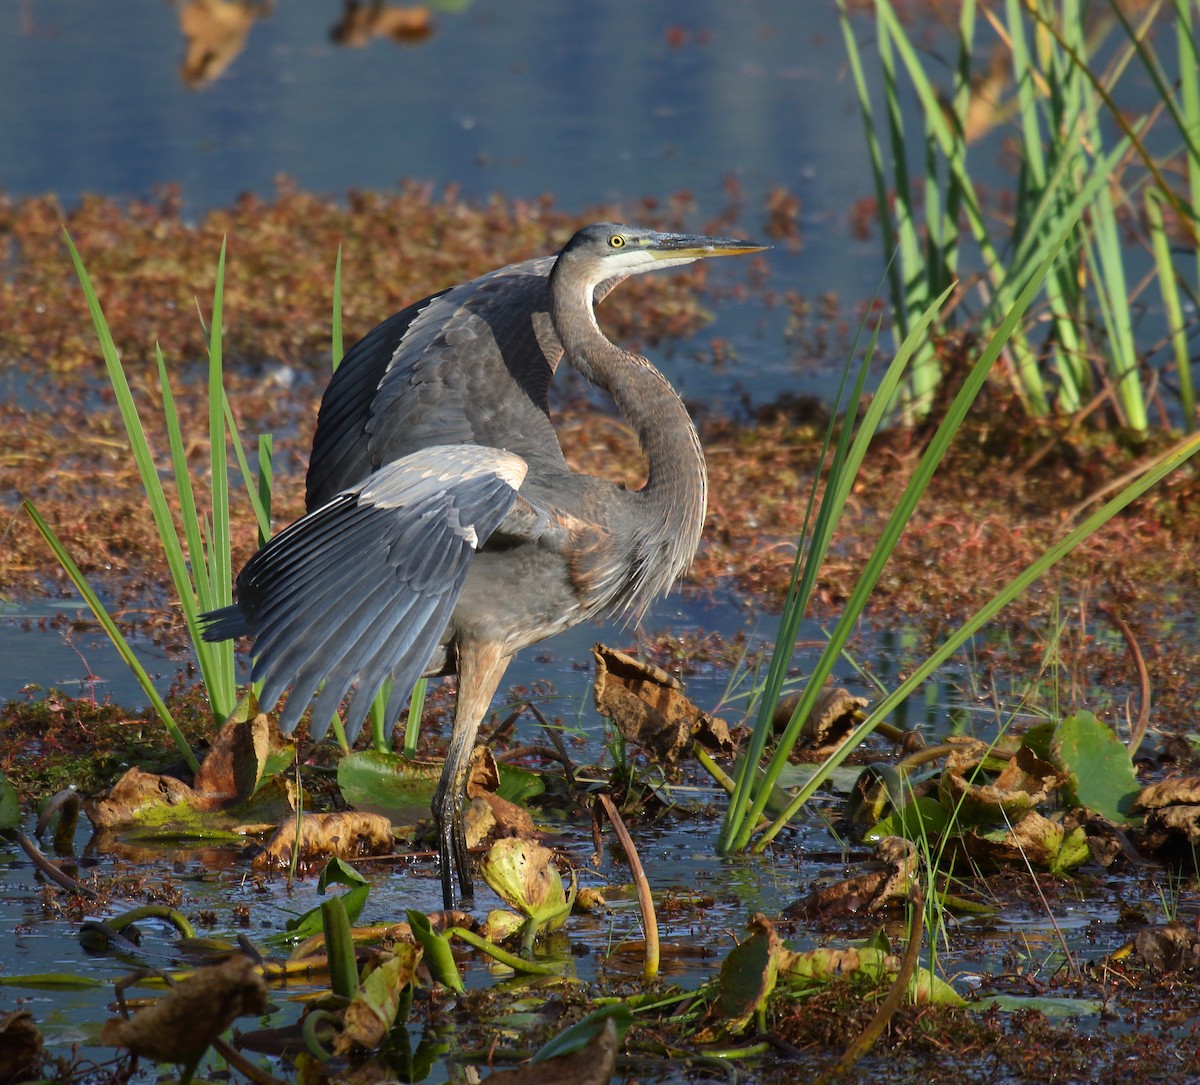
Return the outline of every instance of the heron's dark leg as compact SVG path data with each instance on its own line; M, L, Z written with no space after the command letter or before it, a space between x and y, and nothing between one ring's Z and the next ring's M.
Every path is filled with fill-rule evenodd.
M509 660L497 643L460 642L458 646L458 689L453 729L444 767L433 802L433 815L437 825L444 904L448 909L473 900L473 886L465 837L465 789L467 773L479 726L489 707Z

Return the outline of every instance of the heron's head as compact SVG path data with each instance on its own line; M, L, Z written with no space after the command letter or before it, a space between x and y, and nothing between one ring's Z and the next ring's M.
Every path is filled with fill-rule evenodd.
M556 267L556 275L569 273L573 279L589 287L606 280L686 264L709 257L749 253L763 250L766 246L735 239L662 232L622 224L600 223L587 226L578 231L561 251Z

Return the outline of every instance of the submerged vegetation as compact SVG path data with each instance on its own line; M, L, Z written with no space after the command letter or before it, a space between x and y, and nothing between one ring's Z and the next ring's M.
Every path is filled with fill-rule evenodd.
M1170 239L1195 242L1200 195L1195 88L1173 89L1150 48L1149 22L1112 16L1119 33L1099 71L1097 29L1072 7L1057 21L1044 4L960 5L958 64L940 91L890 4L880 0L873 37L889 94L879 123L863 91L884 244L897 250L886 281L896 354L872 397L865 384L881 329L867 322L833 409L808 411L787 398L752 417L701 417L712 477L710 516L691 591L729 586L758 609L783 611L774 647L664 639L645 648L666 670L598 650L617 688L595 698L609 719L604 751L580 747L541 689L514 691L474 764L469 787L481 873L502 905L484 918L395 905L396 886L432 884L422 828L436 771L424 762L445 722L441 689L413 710L401 756L374 729L374 750L287 743L238 683L234 657L196 639L196 614L230 599L232 569L298 508L300 462L330 358L330 268L334 265L332 348L427 289L551 248L581 221L618 216L611 208L567 216L549 204L470 206L414 186L390 197L356 192L344 207L290 190L185 224L172 197L127 209L90 199L66 216L50 199L3 207L10 261L0 303L17 316L0 333L5 358L51 360L28 382L57 389L54 411L6 404L4 463L37 531L10 502L0 587L15 594L63 590L52 556L113 636L134 627L176 647L190 633L198 667L175 692L140 717L56 695L9 703L0 716L0 827L48 882L41 901L112 974L0 975L14 989L118 985L118 1014L88 1039L123 1053L95 1064L43 1056L40 1016L23 1007L0 1015L0 1080L126 1081L140 1056L204 1074L214 1055L251 1081L418 1080L488 1066L518 1083L637 1080L910 1080L940 1072L961 1081L1109 1080L1154 1046L1146 1081L1196 1080L1198 766L1195 538L1200 537L1194 437L1152 424L1157 351L1174 370L1172 415L1195 429L1187 340L1197 294ZM978 17L995 30L1011 91L999 93L1023 150L1007 235L986 220L967 150L980 84L971 68ZM696 332L709 280L699 270L679 280L636 279L600 312L617 341L657 341ZM639 483L637 450L603 412L572 388L557 408L565 452L582 468ZM744 913L741 892L658 880L659 829L681 828L729 882L774 881L773 914ZM937 720L936 733L888 725L952 658L990 718ZM76 796L109 853L146 864L149 848L188 841L170 875L70 871ZM1159 88L1175 140L1161 161L1144 151L1149 119L1114 118L1108 105L1120 73L1136 63ZM1136 345L1125 257L1131 230L1149 258L1166 330L1148 346ZM906 627L902 674L885 681L853 653L862 622ZM921 101L929 153L923 175L906 171L896 58ZM688 703L679 678L710 662L732 676L722 706L733 727ZM36 835L55 831L56 866L24 832L14 784L26 801L51 799ZM1191 4L1161 8L1176 30L1179 66L1195 65ZM240 899L220 902L174 880L225 870ZM287 923L251 924L246 895L289 898ZM793 645L813 617L833 623L800 677ZM655 226L682 226L692 212L684 199L633 210ZM1059 924L1068 904L1089 915L1086 941ZM238 1015L271 1019L231 1043L222 1037ZM963 287L964 224L983 268ZM708 955L701 981L674 983L673 968ZM834 675L856 669L871 699L836 689ZM848 15L845 40L860 87L864 58ZM515 744L512 728L522 715L537 721L537 741ZM165 925L162 951L147 952L138 931ZM83 289L69 288L59 218ZM92 322L111 391L98 394ZM155 1000L128 1000L134 985L158 987Z

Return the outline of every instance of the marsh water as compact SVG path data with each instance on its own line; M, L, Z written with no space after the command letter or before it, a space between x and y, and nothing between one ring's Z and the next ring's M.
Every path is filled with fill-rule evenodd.
M853 204L872 195L866 151L833 3L786 0L595 0L479 0L431 5L428 31L408 42L348 35L356 4L227 5L248 12L240 33L208 54L184 34L186 5L150 0L18 0L0 17L0 190L12 197L54 192L68 206L90 192L132 201L177 184L190 215L228 204L246 190L270 197L281 174L306 189L341 198L351 189L388 189L409 178L483 202L494 191L519 201L550 195L560 207L636 211L641 200L690 192L696 225L735 206L745 233L762 231L767 194L779 189L799 198L798 233L769 254L771 293L823 298L851 317L873 297L883 273L879 242L854 228ZM715 930L737 932L755 910L775 914L814 881L844 872L846 851L827 821L816 815L763 859L720 859L685 819L639 843L657 889L702 890L706 902L674 911L663 940L690 946ZM731 415L786 394L828 396L844 361L840 341L821 351L789 334L787 308L752 297L718 301L701 337L726 341L736 362L720 367L697 365L690 342L674 342L654 359L689 401ZM0 698L17 697L27 687L55 687L138 709L143 695L77 600L18 600L0 612ZM261 891L232 850L153 849L92 856L80 831L80 869L178 886L192 910L212 906L223 929L236 905L249 906L251 934L272 932L318 900L311 880ZM0 842L0 955L7 973L62 972L112 978L113 960L90 960L74 940L75 918L55 915L19 850ZM597 625L576 630L519 659L507 680L520 685L548 679L555 689L554 713L568 719L593 757L601 757L606 736L590 705L589 647L627 639L625 628ZM706 601L674 595L649 612L644 635L713 631L769 644L777 616L751 599L719 590ZM1018 944L1035 973L1058 953L1040 913L1030 910L987 920L943 963L967 982ZM968 663L950 665L900 723L937 735L973 719L986 734L990 709L972 691ZM57 1049L90 1039L112 994L101 990L20 993ZM573 965L580 979L627 966L613 949L639 936L636 903L617 894L611 916L571 930L588 952ZM1074 952L1086 958L1115 948L1115 938L1089 936L1089 925L1115 911L1125 887L1098 881L1061 902L1056 917ZM438 881L399 873L378 877L364 922L439 906ZM905 665L904 634L863 628L855 649L883 681ZM135 635L135 644L164 689L186 661ZM689 677L689 695L707 708L722 702L729 675L716 669ZM4 394L42 403L54 395L52 376L4 376ZM684 954L668 979L692 987L709 977L720 959ZM848 688L869 696L869 683L848 664L841 676ZM595 880L622 881L623 869L605 856ZM151 944L138 964L172 961L165 939L160 956ZM800 636L814 653L824 634L815 621ZM679 794L680 804L703 806L717 794ZM589 850L582 831L562 838L580 854ZM467 982L494 982L481 964ZM5 989L0 1008L16 1005L16 991ZM80 616L67 632L53 619Z

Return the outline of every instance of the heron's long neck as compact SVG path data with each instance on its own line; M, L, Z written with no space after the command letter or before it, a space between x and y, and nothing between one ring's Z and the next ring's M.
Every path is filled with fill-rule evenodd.
M706 508L707 473L699 438L686 408L664 376L645 359L616 347L603 334L596 323L589 293L575 305L552 304L552 316L567 359L594 383L609 393L637 436L649 466L647 484L634 495L639 506L636 521L628 526L641 552L627 603L640 611L652 598L664 592L688 568L698 546Z

